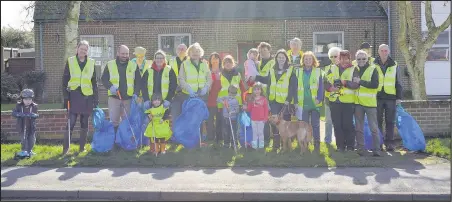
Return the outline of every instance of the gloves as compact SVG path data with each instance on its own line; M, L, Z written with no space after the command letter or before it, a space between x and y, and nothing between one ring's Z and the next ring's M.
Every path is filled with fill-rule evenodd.
M171 103L169 101L165 100L164 100L163 104L164 108L169 108Z
M15 116L19 118L26 116L25 115L25 114L21 112L18 112L14 113Z
M284 102L285 105L289 105L289 102L287 101Z
M203 87L200 93L201 96L203 96L207 94L207 91L208 87L206 86L204 87Z
M133 100L137 100L138 98L139 97L135 94L133 94L132 98Z
M145 102L144 101L143 108L146 110L150 108L150 104L151 104L149 100Z
M98 107L99 103L98 101L94 101L93 104L93 108L99 108L99 105Z
M189 92L189 94L191 98L196 97L196 95L190 87Z
M117 88L115 85L112 85L109 90L112 92L110 93L116 94L118 89Z
M35 113L32 113L30 114L29 115L30 118L35 118L39 117L39 115Z

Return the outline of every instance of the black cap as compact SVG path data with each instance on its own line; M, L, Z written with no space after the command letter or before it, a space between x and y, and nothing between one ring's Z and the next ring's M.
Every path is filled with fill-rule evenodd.
M360 47L360 49L372 48L374 46L372 46L368 43L367 42L363 42Z

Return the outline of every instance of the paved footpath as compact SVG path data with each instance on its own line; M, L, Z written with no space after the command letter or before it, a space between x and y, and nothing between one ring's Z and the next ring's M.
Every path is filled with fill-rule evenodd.
M262 168L247 168L195 169L189 168L53 168L31 167L13 167L1 169L1 199L16 198L100 199L149 200L300 200L333 201L363 201L372 200L385 201L400 200L409 201L424 200L433 201L437 200L450 201L450 192L451 188L450 177L450 164L445 163L417 168L408 165L395 168Z

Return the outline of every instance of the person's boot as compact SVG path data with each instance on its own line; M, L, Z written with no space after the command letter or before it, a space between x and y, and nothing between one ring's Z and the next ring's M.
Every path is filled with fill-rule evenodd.
M81 153L85 151L85 146L87 139L88 129L81 129L80 132L79 147L79 153Z
M256 143L259 143L255 140L254 140L251 142L252 146L253 149L257 149L258 148L258 144Z
M62 155L67 155L68 152L70 147L70 134L67 130L64 135L63 146L63 150Z
M278 134L274 134L273 139L273 148L275 151L280 148L280 135Z
M259 143L258 148L260 149L265 148L265 141L264 140L260 140Z

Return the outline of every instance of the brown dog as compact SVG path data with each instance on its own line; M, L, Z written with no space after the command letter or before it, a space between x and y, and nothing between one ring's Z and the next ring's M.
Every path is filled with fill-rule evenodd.
M303 121L286 121L277 115L273 115L269 117L270 123L278 128L280 136L281 136L283 145L282 146L282 150L284 153L287 149L291 149L291 138L296 135L300 149L301 149L300 154L303 154L308 148L309 143L312 143L313 139L313 134L312 136L313 130L310 124Z

